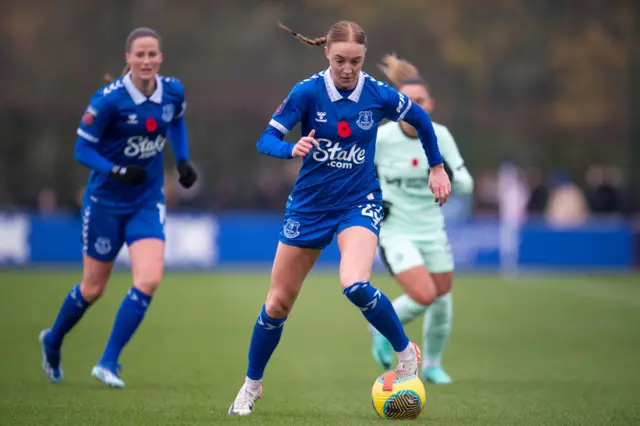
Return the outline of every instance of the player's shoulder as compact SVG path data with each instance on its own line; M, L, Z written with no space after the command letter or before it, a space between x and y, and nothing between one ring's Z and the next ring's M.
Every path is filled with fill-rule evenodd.
M123 81L123 77L119 77L113 81L104 85L94 92L92 96L92 102L98 102L102 104L115 104L121 101L123 96L127 94Z
M298 93L307 95L315 93L320 87L324 88L324 75L325 71L321 71L299 81L292 89L292 93Z
M363 71L362 75L364 78L364 88L370 93L376 96L383 96L387 95L391 92L398 92L387 83L383 81L374 78Z
M176 77L172 76L166 76L158 75L159 79L162 84L163 90L166 93L170 95L183 96L185 90L184 86L180 80Z

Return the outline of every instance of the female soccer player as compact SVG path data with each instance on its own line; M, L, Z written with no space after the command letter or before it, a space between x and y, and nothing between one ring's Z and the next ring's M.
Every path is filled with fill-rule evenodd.
M328 69L298 83L274 114L267 128L257 143L258 150L263 154L285 159L303 156L303 164L288 202L273 266L269 293L255 324L249 350L249 363L245 381L229 410L229 414L249 415L261 393L261 381L266 366L280 339L284 323L293 306L304 280L323 250L336 235L341 256L340 281L345 296L361 310L366 319L390 341L400 360L396 371L398 379L417 375L420 361L420 349L409 341L389 300L369 282L376 251L379 228L383 215L381 191L374 167L375 140L378 123L385 118L408 121L417 129L431 169L429 185L440 205L446 202L450 192L450 183L444 167L430 118L424 110L382 82L378 82L361 71L366 51L366 34L355 22L341 21L331 26L326 37L311 39L280 26L305 43L314 46L326 45L325 53L330 65ZM300 121L303 135L295 145L284 142L283 138Z
M435 205L433 197L425 190L428 182L428 172L424 166L427 160L422 152L416 129L405 120L398 123L388 123L378 128L375 161L382 189L385 208L385 217L381 227L379 244L384 262L406 293L393 301L393 306L403 324L414 319L426 311L423 327L423 348L425 352L424 364L421 373L423 380L435 383L450 383L451 379L440 365L441 356L451 331L452 309L451 290L454 265L441 210ZM381 69L392 84L412 101L431 113L434 105L426 83L412 64L393 55L386 55L382 62ZM433 123L446 169L450 176L454 191L464 194L473 191L473 180L466 168L452 135L445 126ZM392 348L388 340L379 332L371 328L373 335L373 357L382 369L389 369L393 360Z
M116 257L124 243L128 245L132 268L133 285L125 297L116 316L111 334L102 356L91 372L92 376L110 387L122 388L125 384L120 377L118 359L122 350L141 323L162 276L164 264L164 225L166 214L163 192L163 148L169 135L176 160L181 185L188 188L198 179L194 168L190 165L184 114L186 106L183 85L176 78L161 77L158 73L162 58L160 36L150 28L136 28L126 39L125 58L130 71L94 94L77 130L78 138L75 147L75 159L92 170L85 192L82 214L83 271L82 280L68 294L51 328L40 332L44 371L51 382L58 382L64 377L60 364L60 349L65 336L104 291Z

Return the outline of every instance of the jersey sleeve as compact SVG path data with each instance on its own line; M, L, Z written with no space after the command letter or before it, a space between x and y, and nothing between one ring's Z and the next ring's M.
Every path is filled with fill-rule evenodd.
M296 124L302 120L307 110L307 101L306 88L305 83L298 83L291 91L287 97L275 111L269 123L270 126L280 131L283 135L287 135Z
M465 166L464 161L461 155L454 138L450 132L446 127L440 127L437 132L438 142L446 167L450 170L452 186L456 192L463 193L472 193L474 184L473 179Z
M449 167L454 170L464 165L464 163L455 141L452 135L448 129L442 126L436 133L439 145L443 158Z
M187 105L184 85L179 81L174 79L172 82L176 93L175 99L173 103L175 108L174 120L178 119L184 116L186 111Z
M103 96L102 92L98 92L91 98L90 102L83 115L77 130L77 135L93 143L98 143L110 121L114 108L107 96Z
M394 121L401 121L405 117L411 106L411 100L405 95L399 92L393 88L385 84L379 86L379 88L385 118Z

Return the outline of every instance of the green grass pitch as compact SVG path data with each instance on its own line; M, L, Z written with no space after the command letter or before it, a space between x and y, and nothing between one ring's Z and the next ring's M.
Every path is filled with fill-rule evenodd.
M263 396L250 418L230 418L226 412L243 381L250 335L268 286L268 273L167 274L142 326L122 355L123 377L128 387L123 390L107 389L89 376L106 342L116 310L130 282L128 273L115 274L103 299L89 310L80 325L68 336L63 349L64 382L57 385L49 383L41 370L38 332L51 324L68 289L79 279L79 272L0 271L0 426L43 425L97 425L166 426L238 424L281 425L368 425L381 423L371 406L369 392L375 378L380 374L370 355L370 341L363 316L341 294L336 274L314 273L307 281L296 306L285 327L283 338L266 371ZM454 331L443 363L456 382L446 386L427 385L427 406L419 419L405 424L522 426L533 425L640 425L640 279L639 275L535 276L517 278L508 283L496 276L459 276L454 285ZM372 282L392 297L399 294L399 287L386 275L377 275ZM406 326L413 341L420 341L421 320Z

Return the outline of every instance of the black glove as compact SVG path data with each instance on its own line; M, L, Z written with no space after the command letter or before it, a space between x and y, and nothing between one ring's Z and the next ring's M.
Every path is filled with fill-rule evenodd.
M198 177L196 172L192 165L186 160L183 160L177 163L177 168L179 175L179 182L181 186L188 189L195 183Z
M147 174L146 169L140 166L136 165L120 166L116 165L111 169L110 176L119 181L125 183L132 185L140 185L145 182L147 178Z

